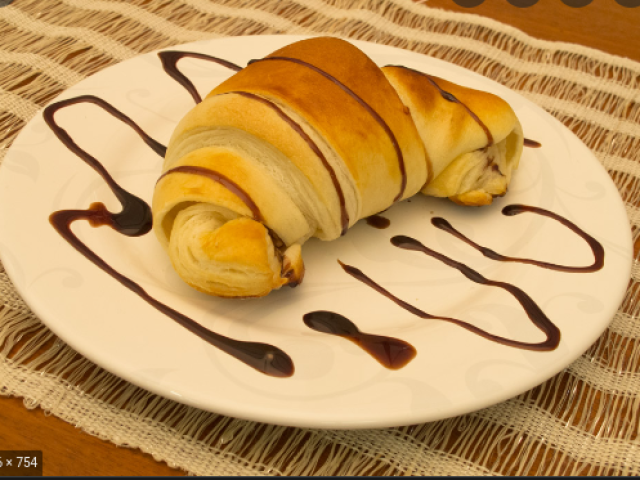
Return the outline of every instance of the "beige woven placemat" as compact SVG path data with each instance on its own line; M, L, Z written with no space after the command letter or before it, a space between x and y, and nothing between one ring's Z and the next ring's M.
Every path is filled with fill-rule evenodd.
M360 431L330 431L279 427L233 419L187 407L151 394L121 380L80 357L44 327L15 292L3 269L0 273L0 394L24 397L27 407L38 406L90 433L123 446L136 447L190 473L215 475L282 474L366 475L605 474L640 474L639 411L640 374L639 271L635 263L627 295L606 334L578 360L548 382L512 400L465 416L409 427ZM535 40L517 30L477 16L447 13L405 0L350 1L342 0L183 0L167 1L131 0L18 0L0 9L0 162L19 130L53 97L92 73L143 52L201 39L243 34L326 33L387 44L424 53L464 66L518 91L553 114L591 147L609 172L625 200L635 240L640 222L640 64L586 48Z

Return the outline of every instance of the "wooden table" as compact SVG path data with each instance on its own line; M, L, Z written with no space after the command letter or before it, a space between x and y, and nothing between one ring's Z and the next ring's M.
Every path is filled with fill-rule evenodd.
M505 0L485 0L481 5L471 8L460 7L452 0L428 0L428 6L452 11L475 14L490 18L515 27L536 38L547 40L580 44L612 54L640 61L640 7L632 8L622 7L613 0L594 0L588 6L580 8L569 7L560 0L540 0L533 6L526 8L518 8L511 5Z
M152 457L137 450L121 448L91 436L53 416L45 416L41 409L27 410L20 399L10 398L0 398L0 450L44 450L44 475L183 475L184 473L156 461ZM609 53L640 61L640 8L626 8L619 5L613 0L594 0L588 7L574 8L565 5L559 0L540 0L536 5L526 8L518 8L509 4L506 0L485 0L481 6L470 8L460 7L451 0L429 0L427 5L447 10L477 14L491 18L516 27L537 38L582 44Z

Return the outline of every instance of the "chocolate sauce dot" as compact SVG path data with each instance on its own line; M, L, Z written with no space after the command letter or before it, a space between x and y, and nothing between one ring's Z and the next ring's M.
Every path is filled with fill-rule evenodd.
M417 352L413 346L402 340L392 337L377 335L361 332L353 322L340 314L328 311L317 311L308 313L303 316L304 323L310 328L319 332L339 336L351 341L363 349L385 367L394 370L400 369L409 363L416 356Z
M366 223L371 226L378 229L385 229L389 227L391 223L390 220L385 217L378 215L373 215L366 218Z
M537 141L526 138L524 138L524 142L523 143L525 147L534 148L539 148L542 146L541 143L537 142Z

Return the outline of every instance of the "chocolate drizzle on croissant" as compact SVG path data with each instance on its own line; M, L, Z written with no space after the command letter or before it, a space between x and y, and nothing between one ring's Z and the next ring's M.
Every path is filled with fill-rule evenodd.
M426 78L428 82L436 88L444 99L450 102L460 104L484 131L487 137L487 146L491 146L494 142L493 137L489 129L485 124L466 104L462 102L453 94L441 88L435 80L431 76L408 67L395 65L395 67L407 69L420 75Z
M263 222L264 220L258 207L249 194L234 182L218 172L204 167L196 166L182 165L168 170L159 177L158 182L168 175L176 173L183 173L203 176L222 185L228 190L240 198L251 211L253 219L259 222Z
M296 122L274 103L260 96L247 92L238 91L236 92L230 92L250 98L259 101L273 109L282 119L286 121L297 134L302 138L318 157L329 174L334 187L339 198L340 206L341 228L341 236L345 234L349 226L349 216L346 207L344 193L334 170L318 146L302 128L297 122Z
M394 199L395 202L401 199L405 191L407 182L407 178L403 155L396 137L385 120L365 101L350 88L335 77L327 72L309 63L299 59L279 56L272 56L261 59L252 60L250 63L254 63L262 61L286 61L295 63L306 67L321 75L336 84L342 90L349 95L365 109L380 125L388 136L392 143L397 156L398 164L401 175L401 183L400 190Z

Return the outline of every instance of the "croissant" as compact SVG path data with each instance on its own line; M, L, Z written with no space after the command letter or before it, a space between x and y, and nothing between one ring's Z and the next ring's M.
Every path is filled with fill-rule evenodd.
M252 63L222 83L180 121L169 142L162 172L155 188L152 207L155 232L183 281L202 292L225 297L260 297L284 285L296 286L305 276L300 246L312 236L327 241L338 238L360 219L379 212L416 193L444 197L465 205L487 205L495 196L504 195L523 150L522 126L510 106L496 95L469 89L401 66L380 68L353 44L330 36L298 41Z

